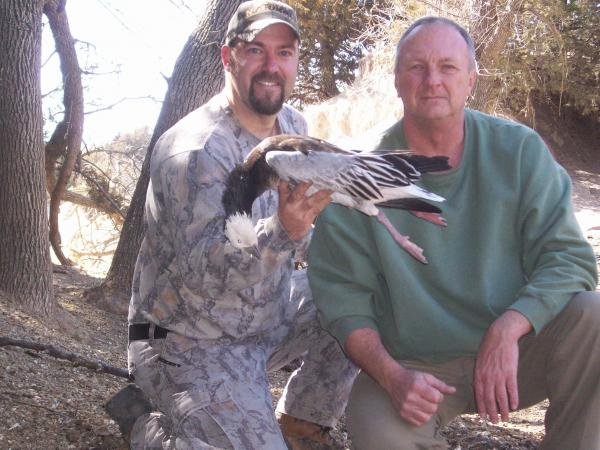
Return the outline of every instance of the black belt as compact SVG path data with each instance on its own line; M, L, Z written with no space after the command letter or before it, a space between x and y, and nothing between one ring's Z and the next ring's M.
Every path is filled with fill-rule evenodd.
M140 340L145 340L150 339L150 334L151 324L147 323L142 324L130 324L128 328L129 342ZM154 324L153 339L162 339L166 338L167 334L170 330L161 327Z

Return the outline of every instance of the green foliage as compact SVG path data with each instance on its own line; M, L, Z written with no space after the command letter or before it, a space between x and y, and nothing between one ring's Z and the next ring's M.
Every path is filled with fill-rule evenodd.
M490 110L500 107L510 109L513 113L529 115L532 97L555 104L558 110L569 109L581 115L600 121L600 7L599 0L439 0L434 2L426 0L389 0L385 1L345 0L289 0L298 13L303 33L299 79L294 101L300 104L318 103L334 96L351 84L357 75L359 60L374 49L385 48L390 51L402 30L415 19L424 15L440 15L452 18L469 30L478 46L478 57L482 70L480 81L484 84L477 94L486 97L477 106Z
M354 80L359 62L372 43L363 33L379 10L367 2L354 0L290 0L289 4L296 10L302 31L299 75L297 85L292 102L300 105L317 103L335 96Z
M525 1L515 31L509 42L506 64L507 69L504 77L507 87L507 100L512 109L524 109L527 105L527 100L532 93L549 99L562 108L571 108L580 114L586 116L598 117L600 112L600 12L600 4L594 1L555 1L549 2Z

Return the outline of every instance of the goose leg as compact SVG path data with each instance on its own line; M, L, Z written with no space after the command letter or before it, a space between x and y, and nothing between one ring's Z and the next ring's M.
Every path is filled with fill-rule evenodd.
M396 230L387 217L383 212L379 211L377 215L377 219L388 231L396 242L408 253L423 264L429 263L423 254L423 250L418 246L409 240L409 236L405 236L401 234Z
M447 222L446 219L437 213L417 211L409 211L414 215L419 218L441 226L447 226Z

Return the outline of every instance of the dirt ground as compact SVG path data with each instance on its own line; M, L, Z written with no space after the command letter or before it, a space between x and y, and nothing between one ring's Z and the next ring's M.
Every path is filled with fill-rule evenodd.
M125 379L91 370L51 356L46 352L40 352L12 346L0 347L0 417L0 449L127 449L116 425L105 413L102 406L109 398L128 383ZM126 368L126 319L103 311L87 303L82 297L83 290L100 282L73 269L55 272L54 282L55 290L59 302L68 314L61 320L63 328L50 328L38 320L6 306L5 302L0 301L0 335L46 344L121 368ZM547 405L543 403L513 414L509 423L498 425L486 423L471 415L459 417L446 428L445 434L452 449L535 449L543 436L543 417ZM558 156L574 178L574 200L577 207L577 213L585 233L599 256L600 252L600 162L584 157L577 160L565 160L559 152ZM285 380L289 374L283 370L272 376L272 391L275 398L280 394ZM343 421L334 432L349 446Z

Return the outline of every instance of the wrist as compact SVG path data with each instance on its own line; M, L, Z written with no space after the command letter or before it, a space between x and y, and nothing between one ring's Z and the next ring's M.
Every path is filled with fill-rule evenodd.
M522 337L530 332L533 328L529 320L521 313L515 310L507 310L492 323L488 332L498 335L504 339L516 342Z
M265 240L264 245L277 253L281 253L287 251L294 251L303 241L294 241L290 238L288 233L279 219L278 215L276 213L266 219L261 219L263 222L263 233L269 238Z
M290 240L294 241L298 241L304 238L309 230L305 230L301 227L299 227L297 223L291 222L285 218L282 218L281 214L282 213L278 212L277 217L278 221Z
M292 241L296 242L301 240L306 236L307 232L300 231L294 230L295 231L290 231L286 230L286 232L288 236Z
M377 381L387 392L391 392L398 383L398 380L400 380L408 373L408 369L405 368L399 363L390 357L390 359L383 364L381 374Z

